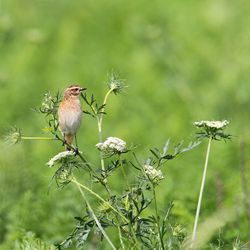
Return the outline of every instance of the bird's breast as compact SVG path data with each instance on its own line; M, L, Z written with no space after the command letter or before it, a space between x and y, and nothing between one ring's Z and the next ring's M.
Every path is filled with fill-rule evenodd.
M69 102L68 103L62 102L61 104L58 111L59 119L59 126L61 131L66 134L72 134L72 135L76 134L77 131L81 124L82 116L82 111L80 101L78 102L80 103L76 102L75 103Z

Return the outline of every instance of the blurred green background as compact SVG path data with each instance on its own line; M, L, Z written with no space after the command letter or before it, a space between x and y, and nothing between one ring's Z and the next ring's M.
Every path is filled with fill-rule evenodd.
M214 244L218 244L218 238L227 245L233 243L237 237L243 242L250 240L249 225L243 199L240 165L240 140L246 141L244 177L249 177L249 153L250 65L250 2L242 0L165 1L161 0L149 1L137 0L129 1L105 0L94 1L46 0L0 0L0 135L6 134L11 126L20 127L25 135L41 135L46 120L30 109L39 106L45 92L55 93L61 91L70 83L77 83L87 88L89 93L94 93L100 101L106 92L108 76L112 71L118 72L128 87L122 95L111 97L107 109L108 114L104 119L104 137L117 136L138 146L136 150L141 160L145 160L149 154L148 148L162 146L169 137L174 144L184 139L187 144L192 139L195 132L192 122L198 120L227 119L231 122L228 131L235 136L230 143L215 142L213 146L202 208L201 221L205 220L223 205L233 208L236 213L235 219L214 233ZM55 169L48 169L45 164L50 158L63 148L57 142L26 141L12 147L5 145L1 136L0 169L0 249L13 249L15 240L20 238L23 231L32 231L40 238L52 244L65 238L75 226L73 217L83 214L83 204L77 190L70 186L61 191L52 189L48 195L48 187ZM176 221L182 225L189 235L192 228L205 154L206 141L202 145L167 164L164 170L165 180L161 185L159 199L161 207L173 200L175 205L173 211ZM90 159L94 160L97 156L94 146L98 139L95 121L87 115L78 136L80 147ZM120 181L114 182L114 186L120 186Z

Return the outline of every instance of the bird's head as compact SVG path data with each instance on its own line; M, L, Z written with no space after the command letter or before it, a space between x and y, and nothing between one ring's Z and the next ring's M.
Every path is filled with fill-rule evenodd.
M83 91L87 89L85 88L83 88L78 85L72 84L74 85L71 85L67 88L66 89L64 92L64 96L65 98L74 97L79 97L82 91L83 93Z

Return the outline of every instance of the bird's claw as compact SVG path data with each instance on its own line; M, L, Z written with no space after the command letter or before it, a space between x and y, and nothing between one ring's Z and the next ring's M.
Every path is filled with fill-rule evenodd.
M75 147L74 149L75 155L78 155L79 153L78 147Z

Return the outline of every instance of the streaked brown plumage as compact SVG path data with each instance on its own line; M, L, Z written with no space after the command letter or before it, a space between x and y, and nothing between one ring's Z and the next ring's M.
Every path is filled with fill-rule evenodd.
M59 127L64 136L64 138L67 144L72 145L74 136L75 136L81 124L82 116L82 109L80 101L80 96L81 92L86 89L80 87L79 85L70 85L64 92L64 96L62 101L59 106L58 113L59 123ZM70 147L66 147L67 150L70 150Z

